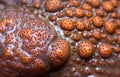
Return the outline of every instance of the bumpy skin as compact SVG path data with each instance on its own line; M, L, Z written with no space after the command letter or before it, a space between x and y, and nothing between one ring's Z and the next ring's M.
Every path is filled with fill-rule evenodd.
M101 57L106 58L110 57L110 56L112 52L111 46L110 45L106 43L102 43L99 47L99 52L101 56Z
M69 19L62 19L60 22L61 29L62 28L66 30L72 30L74 27L73 21Z
M54 12L59 10L63 8L62 0L46 0L45 6L46 10L50 12Z
M58 66L64 62L65 60L66 62L66 59L70 56L67 54L70 54L69 49L69 44L66 40L62 39L59 39L59 38L50 45L52 46L49 46L48 51L48 53L47 53L49 57L49 59L53 62L51 63L55 66Z
M97 27L101 27L103 23L103 21L101 17L97 16L96 16L92 18L92 20L95 26Z
M85 28L85 27L84 23L79 20L76 20L76 21L75 25L77 30L83 31Z
M0 49L0 77L24 77L32 75L41 74L47 71L53 67L59 66L60 65L69 58L69 45L67 41L61 38L57 39L57 34L53 27L48 23L46 21L39 18L32 14L25 12L22 10L19 11L12 8L9 8L2 12L0 16L1 21L0 22ZM51 54L55 57L51 59L51 55L48 55L46 55L50 53L54 53L56 54ZM53 62L56 62L58 60L60 61L56 64ZM54 41L56 38L56 41L52 43L53 39ZM19 7L18 9L20 9ZM50 44L51 43L53 44ZM51 49L48 49L49 48Z
M28 6L32 6L36 8L40 8L42 3L42 0L17 0L19 1L23 4L27 5Z
M90 58L91 56L94 52L94 48L93 44L88 41L82 41L84 42L80 42L78 45L78 55L79 53L80 57L85 58Z
M46 19L51 23L57 32L58 36L64 38L64 39L61 39L57 38L51 42L49 44L48 49L46 53L45 52L46 56L40 56L40 60L35 60L35 62L31 64L35 64L34 70L39 72L35 72L40 74L38 77L119 77L120 75L120 45L120 0L0 0L0 14L2 11L1 9L4 9L10 6L15 6L17 10L18 9L16 5L21 7L22 9L26 7L26 11L29 11L36 15L41 16ZM28 35L34 32L29 28L30 29L26 29L20 30L19 36L23 39L27 39L25 38L30 36ZM63 48L69 48L69 47L64 47L69 45L63 40L66 39L69 43L70 47L70 56L69 60L59 67L59 64L63 63L65 59L68 55L65 55L69 52L62 52L67 50ZM41 68L43 72L44 68L45 67L49 69L54 67L58 67L57 69L48 72L43 75L45 76L41 76L41 72ZM28 63L32 60L28 58L23 55L21 55L21 62ZM11 38L7 40L7 43L11 43L10 42L12 38L13 37L9 36ZM33 55L37 56L38 52L33 52L32 51ZM31 49L31 44L26 45L29 49ZM4 29L5 28L1 28L0 30L3 31ZM80 53L79 50L82 50L83 53ZM6 54L7 55L9 55L8 50ZM83 41L82 45L79 44ZM4 23L0 23L1 26ZM83 42L88 42L89 40L89 43L85 43ZM35 73L31 69L31 72ZM61 23L62 19L64 21ZM86 57L81 57L82 55ZM45 66L44 66L45 64L49 64ZM32 22L29 19L30 23ZM5 22L8 24L8 21ZM25 22L23 23L27 23L29 22ZM67 44L63 44L63 42L65 43ZM93 54L90 56L88 55ZM46 66L49 66L49 68L47 67ZM9 66L4 66L7 67ZM37 76L32 76L35 77Z

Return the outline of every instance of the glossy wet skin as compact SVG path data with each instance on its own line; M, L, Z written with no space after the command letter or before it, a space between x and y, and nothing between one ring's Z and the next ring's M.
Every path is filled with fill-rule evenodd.
M69 55L69 44L66 40L59 37L59 39L57 33L51 25L46 21L41 18L41 19L32 14L24 12L23 9L17 8L19 9L18 11L13 8L9 8L9 9L4 10L1 12L0 31L0 39L1 37L0 44L1 49L0 52L1 52L0 55L0 76L11 77L25 77L25 76L41 74L51 69L60 65L66 61L68 59Z
M120 2L117 0L104 0L106 1L100 0L81 0L83 1L77 0L53 0L43 1L37 2L40 4L38 4L34 2L38 0L33 0L33 2L25 0L21 0L21 3L19 0L18 3L22 7L27 8L26 7L38 14L48 20L55 30L59 37L66 39L69 43L70 47L70 54L69 61L68 61L64 64L58 68L46 73L42 76L49 77L87 77L91 76L96 77L108 77L106 76L115 77L119 77L120 57L119 52L120 54L120 38L119 40L120 34L120 19L119 21L120 15L120 11L119 13L120 7ZM56 61L52 63L56 65L57 65L57 61L59 64L59 60L64 60L65 56L63 54L63 59L61 58L60 57L58 61L55 57L52 57L51 61ZM54 52L46 55L51 55L49 58L54 55L59 54L57 57L62 56L61 52L58 53ZM86 47L82 48L86 50L86 53L82 53L81 48L83 45ZM82 43L83 42L88 42L90 43L85 43L82 45L78 45ZM60 46L63 48L62 50L67 51L65 50L64 50L64 46ZM80 54L85 54L84 57ZM57 51L57 47L56 47L52 50L56 49ZM59 43L62 45L62 42ZM64 53L67 54L69 53Z

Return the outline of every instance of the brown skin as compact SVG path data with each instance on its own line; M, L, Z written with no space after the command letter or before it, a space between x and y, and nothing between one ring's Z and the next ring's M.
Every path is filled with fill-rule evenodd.
M85 25L79 20L76 20L76 21L75 25L77 30L83 31L85 29Z
M62 28L65 30L73 30L74 26L73 21L70 19L62 19L60 22L61 29Z
M85 3L84 3L82 7L84 10L88 10L91 11L92 9L92 8L89 4Z
M0 77L9 77L11 75L15 76L16 75L20 72L16 73L19 70L22 75L24 74L28 74L30 76L25 76L26 77L30 77L31 75L29 74L41 74L36 77L84 77L91 76L91 75L95 77L120 77L119 73L120 56L119 52L115 53L119 50L120 47L116 47L120 44L119 34L119 30L120 26L118 21L120 17L119 11L120 7L120 1L118 0L61 0L62 8L58 8L60 6L57 6L52 8L57 8L52 11L48 11L46 8L46 2L48 2L48 0L1 0L4 2L0 4L0 52L0 73L3 72L5 76L0 75ZM30 14L24 18L29 21L27 21L21 22L23 27L26 22L26 27L30 25L37 25L41 21L40 20L35 22L36 17L41 19L41 15L43 17L44 21L50 22L58 33L54 32L52 33L57 33L53 34L46 30L47 25L35 34L34 33L38 27L33 28L31 31L31 27L24 29L20 27L16 24L19 29L13 33L15 33L19 36L16 36L8 32L11 32L12 26L14 26L8 18L13 17L14 17L12 23L15 22L14 19L18 19L19 20L19 16L24 16L21 14L18 16L18 11L21 9L23 13L27 14L24 12L27 11L32 14L33 19L35 14L36 15L34 20L30 19L29 18ZM94 54L92 55L88 58L84 58L84 59L79 55L78 50L78 44L83 41L88 41L92 43L92 46L93 44L95 48L94 50ZM57 45L56 43L58 39L56 35L57 34L58 34L58 36L62 41L61 37L65 39L69 42L70 48L70 57L68 61L59 57L63 56L58 51L57 53L57 49L59 49L62 51L67 51L64 49L62 50L61 49L63 45L68 46L64 43L60 41ZM111 46L113 50L112 54L107 58L99 57L101 56L98 50L99 46L104 42L110 45L112 45ZM72 20L74 26L75 26L72 30L68 30L61 28L60 21L67 18L71 20ZM10 11L13 11L11 7L9 6L13 6L15 5L7 5L13 1L17 2L15 6L17 10L17 15L12 12L6 19L8 20L1 19L1 17L5 17L9 14L8 11L3 15L1 12L6 10L6 8L10 8L11 10ZM110 32L106 31L105 26L106 21L110 21L114 24L115 28L116 29L112 32L114 33L108 33ZM102 18L103 19L103 23L101 27L96 27L96 25L92 22L92 18L98 16ZM103 8L102 4L104 1L108 1L112 3L112 6L115 8L111 11L107 11ZM83 30L79 30L76 26L76 20L81 20L79 21L83 24L85 28ZM74 9L78 9L76 8L82 9L83 13L80 14L83 16L77 17ZM20 39L25 40L22 42L18 42L14 45L17 46L22 48L11 49L15 46L11 45L16 41L20 41L18 40ZM50 54L53 57L47 56L45 55L49 52L47 48L54 49L52 52L56 55ZM48 36L46 36L50 34L50 36L55 37L50 43L45 43L49 41ZM72 9L72 12L67 15L65 11L68 8ZM87 7L82 8L84 4L87 4L92 8L90 9ZM48 47L44 47L46 44L51 46L56 45L52 48ZM26 52L28 51L30 55L31 54L30 56L25 53L25 54L19 53L22 52ZM45 76L40 75L48 70L50 70L50 71L44 74ZM43 39L47 38L46 42L40 41L41 40L45 40ZM57 4L60 1L55 2L55 0L53 1L56 3L53 6ZM21 1L28 1L25 3L21 3ZM19 37L19 39L15 40L15 37ZM31 62L31 69L29 69L29 66ZM41 36L44 38L35 38L38 37ZM37 49L36 46L36 41L39 40L37 43ZM32 33L34 36L34 38L31 37ZM50 69L54 68L56 68L55 69L51 71ZM47 28L51 31L53 29ZM30 40L28 41L24 41L28 39ZM13 55L12 53L12 49L14 53ZM5 59L2 62L1 59ZM23 76L19 75L19 77L23 77ZM1 69L4 70L6 71L1 71ZM87 21L83 19L87 19L88 23ZM10 69L8 70L8 72L6 68ZM2 25L6 25L7 26L2 26ZM5 1L8 3L4 3ZM39 1L41 1L40 5ZM16 7L20 6L20 8ZM96 21L95 19L95 23L97 23ZM7 31L8 33L7 35L6 33ZM59 60L59 58L61 59L63 60ZM70 16L71 13L71 18ZM36 48L35 50L33 49ZM25 50L20 50L23 49ZM63 62L64 64L61 63Z
M112 18L117 18L118 17L118 13L117 12L113 12L111 15Z
M103 23L103 19L101 17L97 16L93 17L92 20L93 24L97 27L102 27Z
M119 3L118 0L110 0L110 1L115 8L118 4Z
M99 31L95 30L94 32L93 30L93 37L99 40L100 38L101 40L101 35Z
M63 8L62 0L47 0L45 6L46 10L50 12L54 12L59 10Z
M99 9L96 9L96 14L101 17L105 16L104 15L104 14L103 10Z
M57 34L53 27L48 23L32 14L25 11L20 10L16 12L16 11L13 7L11 11L11 9L7 9L7 11L4 11L0 14L2 15L1 19L2 19L0 28L4 28L2 27L6 28L1 30L3 31L1 32L0 33L3 37L7 37L5 38L1 38L0 43L0 52L3 52L1 53L0 54L0 68L1 72L0 73L0 77L21 77L34 76L40 74L42 74L47 71L50 70L51 67L57 67L63 63L68 59L70 52L69 48L69 44L66 40L61 38L57 39ZM49 53L53 53L54 54L46 55ZM3 34L1 33L3 32L6 34ZM49 65L52 63L53 63L53 65ZM51 42L54 41L55 39L55 42ZM54 58L51 57L54 56ZM21 71L21 72L19 71L20 69ZM7 74L4 73L8 72L7 73ZM1 41L3 40L4 42ZM51 51L46 51L49 50ZM27 27L26 25L27 23ZM20 20L22 21L19 21ZM10 45L12 46L9 46ZM50 47L51 46L53 47ZM7 63L9 64L6 64Z
M64 31L64 35L68 37L71 35L71 31Z
M90 58L94 52L94 48L93 44L88 41L83 41L79 43L78 46L78 54L81 56L79 57L86 58Z
M91 37L91 33L90 35L89 31L83 31L82 34L83 38L88 39Z
M76 18L77 17L83 17L84 16L84 12L83 9L79 8L75 8L74 10Z
M100 54L102 58L109 58L112 53L112 49L110 45L106 43L102 43L99 47L98 51L99 49L99 54Z
M58 12L56 15L56 16L61 18L65 16L65 13L61 11L62 12Z
M115 21L118 27L120 27L120 19L118 19Z
M57 20L57 16L55 15L49 15L49 20L52 21L56 21Z
M33 6L36 8L40 8L42 1L40 0L33 0Z
M113 22L111 21L106 21L104 26L105 26L106 31L109 33L113 33L115 31L115 27Z
M85 24L85 29L89 31L91 30L91 24L89 19L88 18L84 18L80 21L83 22L84 26Z
M79 6L79 1L77 0L70 0L71 5L76 7Z
M72 39L77 42L80 40L80 35L78 34L74 34L71 36L71 40Z
M120 53L120 46L118 45L117 44L114 48L114 52L116 53Z
M65 12L66 16L71 17L73 17L73 9L72 8L69 8L65 9Z
M69 56L70 52L69 53L70 49L69 51L70 47L69 49L69 44L66 40L62 39L58 39L52 44L51 45L48 49L48 53L47 53L50 58L50 60L51 60L53 65L57 67L58 66L62 64Z
M95 7L98 7L100 5L100 1L98 0L87 0L85 1Z
M102 4L104 10L108 12L109 12L113 11L114 7L110 1L103 1Z
M91 11L87 11L86 13L85 11L85 16L90 18L92 16L92 12Z
M115 34L116 34L120 35L120 28L119 28L115 30Z

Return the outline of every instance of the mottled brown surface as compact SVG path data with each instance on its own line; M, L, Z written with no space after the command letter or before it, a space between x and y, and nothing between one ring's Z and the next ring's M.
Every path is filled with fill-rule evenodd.
M0 77L23 77L35 75L44 73L44 72L48 71L48 70L58 66L65 62L68 59L69 55L69 44L66 40L59 37L59 39L57 39L58 36L56 31L54 29L48 22L48 21L38 17L28 12L22 11L26 9L20 8L18 8L18 10L12 7L9 8L4 10L2 10L0 18L1 18L0 23ZM55 42L52 42L53 41Z
M54 38L50 44L51 46L47 48L51 51L46 53L47 57L45 55L44 60L42 54L39 58L43 60L42 61L38 60L31 64L35 65L35 69L39 70L39 75L36 77L119 77L120 75L120 23L120 1L118 0L12 0L8 2L7 0L1 0L0 3L0 9L4 9L10 7L8 6L19 7L24 8L24 12L27 11L39 18L43 17L44 21L48 21L52 26L55 30L52 29L55 34L57 35L54 41ZM32 33L31 29L23 29L25 30L21 30L21 32L19 35L22 39L26 39L26 37L29 37L29 34ZM82 49L84 53L87 56L83 57L82 57L79 52L81 48L78 45L82 42L88 42L88 40L90 44L85 45ZM47 71L47 72L41 75L41 69L42 69L43 72L45 70L39 66L44 67L44 63L51 67L52 70ZM29 63L29 61L31 60L27 59L24 55L20 58L23 59L24 63ZM70 52L65 52L64 54L64 51L68 51L67 50L65 46L70 46ZM27 48L31 48L30 44L28 43L26 44ZM2 44L1 45L1 49L5 49ZM1 28L0 31L4 31L4 28ZM27 19L31 23L33 20ZM52 68L57 65L59 66L56 68ZM9 24L8 20L7 22L6 20L6 24ZM11 39L8 39L8 43L9 43ZM36 52L31 54L32 55L36 54ZM23 23L29 23L25 21L24 21ZM36 25L39 22L35 22ZM44 49L44 46L40 47ZM54 47L53 48L49 48L52 46ZM18 61L22 63L23 62L18 60ZM49 60L50 62L51 65L49 65ZM47 31L49 35L50 32ZM0 10L1 14L2 10ZM7 15L5 12L5 16ZM60 62L60 66L58 65ZM41 32L37 33L40 34ZM31 42L33 43L37 42L35 41L36 42ZM85 57L90 56L87 58ZM12 15L9 16L12 17ZM3 52L0 53L3 54ZM0 25L2 24L1 22ZM68 41L63 41L66 40ZM1 50L4 51L6 50ZM39 50L38 53L40 52Z

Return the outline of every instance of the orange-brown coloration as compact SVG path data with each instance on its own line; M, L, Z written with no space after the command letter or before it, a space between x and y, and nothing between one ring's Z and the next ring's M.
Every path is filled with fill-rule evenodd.
M113 37L109 35L108 35L106 39L110 44L113 43Z
M52 60L52 64L55 66L58 66L62 64L68 57L70 52L69 51L70 47L69 49L69 44L66 40L62 39L58 39L53 43L52 43L48 50L49 52L48 53L48 57L49 55L51 62Z
M41 0L33 0L33 4L35 8L40 8L41 4Z
M117 19L116 22L117 26L120 27L120 19Z
M104 10L108 12L111 12L114 8L114 7L111 2L107 1L103 1L102 4Z
M65 16L65 13L61 11L62 12L59 12L55 15L59 17L60 17L60 18Z
M76 41L76 42L80 40L80 35L78 34L74 34L70 37L75 41Z
M120 64L120 25L120 0L0 0L0 77L90 77L110 77L120 77L120 68L119 70ZM106 47L112 52L102 52L107 50L101 48L102 54L100 54L100 47L103 43L107 44ZM80 50L79 46L81 42L86 42L82 48L81 47L83 58L80 54L79 50ZM69 20L64 22L63 27L61 25L61 21L67 19ZM106 53L110 57L103 57L100 55L106 56ZM70 57L68 61L66 60ZM52 70L50 69L55 68Z
M111 13L111 15L112 18L117 18L118 16L119 15L115 12Z
M82 34L83 37L87 39L89 39L91 37L91 33L90 35L89 31L83 31Z
M42 60L38 59L37 58L34 62L34 66L33 64L34 67L33 68L34 72L42 72L46 70L47 70L46 65Z
M29 39L30 37L31 32L32 34L32 30L30 29L21 29L19 33L20 37L25 39L25 38Z
M46 10L50 12L54 12L59 10L63 8L63 5L61 0L47 0L45 6Z
M20 57L23 62L23 63L28 64L31 62L31 57L27 55L23 54L20 54Z
M77 30L83 31L85 29L85 25L79 20L77 20L75 24Z
M52 21L56 21L57 20L57 16L55 15L49 15L49 20Z
M100 54L102 58L109 58L112 52L112 49L110 45L106 43L102 43L99 47L98 51L99 49L99 54Z
M0 32L2 32L6 29L3 28L4 23L2 22L0 22Z
M92 43L88 41L83 41L79 43L78 46L78 52L80 56L80 57L85 58L90 58L94 52L94 47Z
M105 16L104 15L104 14L103 10L99 9L96 9L96 14L101 17Z
M118 45L114 47L114 52L116 53L120 53L120 46Z
M6 44L14 43L13 42L14 36L11 34L10 34L6 35L7 40L6 38Z
M69 8L65 9L65 12L66 16L71 17L73 17L73 9L72 8Z
M73 30L74 26L74 24L72 20L67 18L66 19L62 19L60 22L61 29L62 28L66 30Z
M71 31L64 31L64 35L66 36L70 36L71 35Z
M101 33L101 37L105 39L107 36L107 34L105 33Z
M90 11L86 11L85 16L87 17L91 17L92 16L92 12Z
M7 57L12 57L14 55L12 54L11 54L10 50L7 48L5 48L5 51L4 56Z
M91 24L89 19L87 18L83 18L81 21L81 23L82 21L85 26L86 30L89 30L87 31L91 30Z
M0 22L0 27L3 26L3 22Z
M90 42L93 44L97 44L98 41L96 41L98 40L94 38L90 38Z
M83 9L77 8L74 9L75 15L77 17L83 17L84 15Z
M117 41L120 46L120 35L118 35Z
M99 40L101 37L101 35L99 31L95 30L94 32L93 30L93 37Z
M118 4L119 3L118 0L110 0L110 1L115 8Z
M5 77L28 77L29 75L33 76L39 74L41 74L49 70L50 70L51 66L50 63L53 62L57 61L59 58L59 64L55 65L57 64L52 65L52 67L56 67L56 66L60 65L68 59L69 55L69 45L67 41L61 38L57 39L57 34L53 27L48 23L32 14L28 12L20 10L18 10L16 11L13 7L11 11L11 9L7 9L7 12L6 10L1 13L2 16L0 17L3 21L0 22L3 23L0 27L4 27L5 29L3 30L4 34L3 35L0 31L0 48L3 48L1 49L0 50L0 77L2 76ZM51 56L55 56L54 60L49 61L47 60L52 59L46 54L51 52L47 52L48 48L51 44L54 45L54 48L53 49L56 50L52 53L56 53ZM53 42L52 41L56 39L55 46ZM3 64L1 63L9 63L9 65ZM54 49L55 47L58 50ZM1 38L1 34L3 38ZM19 71L20 69L21 71L21 72ZM7 74L4 73L7 72ZM5 70L6 69L8 70Z
M92 10L92 8L89 4L85 3L82 5L82 8L85 10Z
M26 0L22 0L21 1L23 4L27 4L29 2Z
M105 26L106 31L109 33L113 33L115 31L115 27L113 22L111 21L106 21L104 26Z
M103 21L101 17L97 16L93 17L92 20L93 24L97 27L101 27L103 25Z
M73 4L71 5L76 7L79 6L79 1L77 0L70 0L70 3Z
M115 30L115 33L119 35L120 35L120 28L119 28Z
M5 23L3 24L10 25L11 23L14 19L6 19L2 21Z
M100 1L98 0L86 0L86 2L87 2L92 5L92 6L97 7L100 5Z

